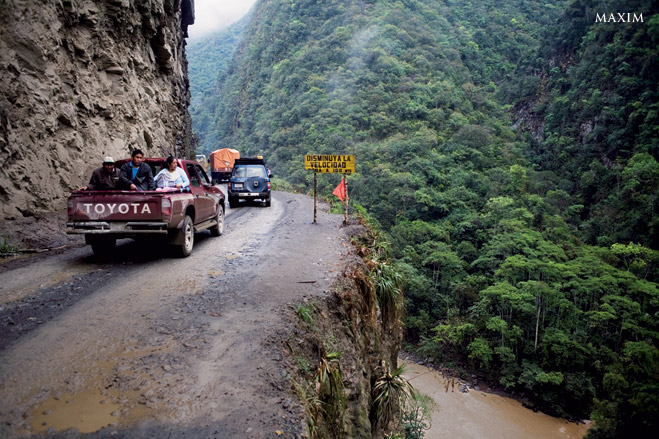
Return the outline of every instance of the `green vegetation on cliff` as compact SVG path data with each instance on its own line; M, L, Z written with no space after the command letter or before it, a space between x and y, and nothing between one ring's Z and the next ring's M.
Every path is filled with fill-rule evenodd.
M634 0L603 2L573 1L558 24L548 29L540 49L529 56L520 64L509 90L521 119L539 122L536 139L531 140L528 156L536 168L546 171L567 194L566 203L582 206L580 214L580 236L589 243L609 246L616 242L635 240L648 247L659 242L659 220L655 215L657 204L657 166L659 126L659 1ZM603 11L631 12L644 22L595 22Z
M217 143L217 136L213 128L215 117L215 108L218 96L216 86L226 72L233 55L240 43L242 34L250 18L249 13L247 16L225 29L202 38L190 42L187 48L188 67L191 93L190 113L192 118L193 129L196 136L197 152L208 153L221 147Z
M497 1L407 0L349 1L273 0L257 5L241 46L218 85L212 129L220 144L233 146L248 154L264 153L274 173L300 188L308 188L312 175L303 169L304 153L356 154L357 174L349 178L351 196L365 206L391 236L396 269L406 278L407 339L426 355L466 370L473 370L504 387L530 395L546 409L568 417L594 417L598 426L589 433L592 437L641 436L655 430L659 405L658 363L659 261L656 212L659 206L658 119L659 6L657 1ZM597 23L596 12L642 12L643 23ZM319 178L320 190L328 194L338 182L338 175Z

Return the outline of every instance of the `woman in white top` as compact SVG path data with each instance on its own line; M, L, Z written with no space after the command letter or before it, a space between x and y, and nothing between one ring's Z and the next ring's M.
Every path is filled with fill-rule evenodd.
M167 168L163 168L154 178L158 188L187 188L190 184L189 180L184 170L178 167L178 163L177 159L170 155L166 160Z

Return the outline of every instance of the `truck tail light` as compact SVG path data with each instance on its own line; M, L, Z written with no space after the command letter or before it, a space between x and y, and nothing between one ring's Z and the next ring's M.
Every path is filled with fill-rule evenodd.
M75 212L74 205L74 201L71 199L69 199L67 203L67 213L69 217L71 217L73 216Z
M271 188L271 183L269 180L267 183L267 189L270 190Z
M161 205L161 214L163 221L167 221L170 219L171 215L171 200L167 198L162 198Z

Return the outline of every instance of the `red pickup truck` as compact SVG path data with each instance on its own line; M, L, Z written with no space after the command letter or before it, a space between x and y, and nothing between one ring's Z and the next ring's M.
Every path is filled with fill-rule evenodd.
M212 184L204 170L197 162L189 160L179 160L179 165L186 173L190 181L189 191L129 191L125 190L107 191L73 191L68 200L68 211L67 234L84 234L86 243L91 245L95 255L102 255L114 248L117 238L136 238L152 235L159 235L170 244L175 246L182 257L190 256L194 243L194 233L209 228L212 236L220 236L224 229L225 197L222 191ZM164 158L146 158L145 162L151 166L154 176L167 164ZM116 162L116 167L121 167L128 159Z

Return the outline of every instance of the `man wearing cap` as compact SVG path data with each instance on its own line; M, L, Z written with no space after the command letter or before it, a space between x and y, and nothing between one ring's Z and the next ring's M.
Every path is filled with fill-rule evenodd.
M104 159L101 167L94 170L87 186L81 188L81 190L94 190L98 191L111 190L118 190L119 176L119 170L114 167L115 162L113 158L107 155Z

